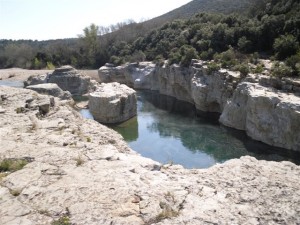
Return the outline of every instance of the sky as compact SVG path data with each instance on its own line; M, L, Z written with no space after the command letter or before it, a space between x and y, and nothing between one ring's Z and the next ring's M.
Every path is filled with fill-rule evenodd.
M99 26L107 26L130 19L138 22L142 20L153 18L162 15L191 1L192 0L0 0L0 39L11 39L16 40L21 39L44 40L66 38L74 38L83 33L83 29L93 23Z

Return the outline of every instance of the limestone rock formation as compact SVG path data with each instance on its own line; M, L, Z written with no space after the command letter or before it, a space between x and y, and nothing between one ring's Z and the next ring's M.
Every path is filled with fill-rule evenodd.
M69 91L72 95L82 95L88 92L89 91L90 79L88 76L85 76L79 73L77 70L70 66L63 66L61 67L56 69L53 73L49 75L47 82L50 83L56 83L61 89L65 91Z
M99 85L95 91L89 94L89 107L90 111L93 116L98 122L105 123L117 123L125 121L131 118L136 115L137 111L137 103L136 94L134 90L130 88L125 85L114 82L115 83L110 83L106 84L104 83Z
M239 129L245 130L249 136L256 140L264 141L266 143L272 145L300 151L300 98L294 95L290 94L268 87L264 87L258 84L244 82L239 85L234 93L233 97L226 106L220 118L220 122L227 126Z
M300 200L300 167L288 162L275 162L259 161L251 157L235 159L208 169L188 170L176 165L161 165L149 159L144 158L129 149L119 134L95 121L84 119L68 105L56 98L38 94L32 90L0 87L0 104L4 111L0 115L0 162L4 159L27 159L28 163L23 169L13 172L0 173L0 225L25 224L57 224L59 219L68 221L72 224L106 225L113 224L158 224L162 225L199 224L299 224ZM42 100L52 104L47 114L41 116L38 107ZM16 112L16 108L24 107L24 110ZM25 107L30 102L31 106Z
M25 86L40 84L47 83L54 83L58 85L63 91L68 91L73 95L82 95L94 90L95 86L95 81L93 81L87 76L82 74L74 68L71 66L67 65L56 69L53 72L46 75L41 75L33 76L29 77L27 81L24 82Z
M299 125L300 79L283 78L281 79L269 76L254 74L250 74L244 78L241 77L239 72L235 72L224 69L220 69L219 71L209 72L205 61L193 60L190 68L183 68L177 65L165 65L161 67L148 62L127 64L119 67L106 66L99 69L99 77L104 82L109 82L117 80L122 83L128 84L132 87L142 89L155 90L162 94L175 97L176 98L194 104L197 110L204 112L216 112L221 114L220 122L225 125L246 131L248 135L255 139L274 146L300 151L299 140Z
M40 84L27 86L26 88L32 90L33 90L41 94L45 94L49 95L63 99L71 99L71 95L70 92L66 91L63 91L57 84L53 83L46 83L44 84Z
M142 62L138 63L132 63L128 64L125 66L119 66L115 67L111 64L107 64L98 70L98 74L100 81L101 82L105 83L116 82L120 83L125 84L130 87L137 89L151 89L152 85L151 84L153 77L152 77L154 73L156 68L155 64L154 64L150 62Z

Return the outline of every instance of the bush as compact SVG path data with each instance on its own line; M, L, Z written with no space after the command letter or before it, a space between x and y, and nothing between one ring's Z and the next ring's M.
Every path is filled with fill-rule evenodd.
M217 71L221 68L220 67L217 63L213 62L212 62L208 64L207 67L208 70L207 71L209 75L216 71Z
M228 50L219 54L215 54L214 56L214 60L217 62L221 63L221 67L224 68L230 68L238 64L237 58L233 49L231 48L228 49Z
M122 57L112 56L110 59L110 63L111 63L117 66L122 65L124 63L124 59Z
M281 78L284 77L288 77L293 75L293 71L292 68L288 66L281 62L282 63L276 62L272 67L271 71L271 75Z
M296 55L294 55L288 58L287 58L285 62L287 66L291 67L293 71L293 76L300 76L300 52Z
M258 64L254 70L252 71L255 73L259 74L263 72L264 70L264 66L262 64Z
M27 164L28 164L28 161L24 159L5 159L0 162L0 172L14 172L21 169Z
M240 64L236 66L235 65L235 70L239 71L242 77L243 75L244 77L247 76L250 71L250 69L248 65L249 64L243 63L241 64Z
M282 35L278 38L275 39L273 47L274 51L276 55L277 59L282 60L292 55L296 54L296 53L299 48L299 44L294 36L289 34L290 35Z

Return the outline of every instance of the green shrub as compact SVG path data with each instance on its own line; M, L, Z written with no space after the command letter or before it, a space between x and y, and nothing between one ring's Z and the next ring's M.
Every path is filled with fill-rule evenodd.
M5 159L0 162L0 172L14 172L23 168L29 162L25 159Z
M217 71L221 68L220 67L217 63L213 62L212 62L208 64L207 67L207 72L209 75L216 71Z
M253 71L254 73L258 73L259 74L263 72L264 70L264 66L262 64L258 64Z
M292 55L296 54L296 53L299 48L299 42L297 42L297 38L290 34L288 35L282 35L279 37L275 39L273 46L274 51L276 55L277 59L281 60L286 58Z
M71 225L69 217L65 216L60 217L58 220L54 220L51 224L52 225Z
M285 64L281 62L282 63L276 62L272 67L271 71L271 75L274 76L281 78L282 77L289 77L293 75L293 69Z
M234 68L234 70L236 70L240 72L241 74L241 76L247 76L250 71L250 69L248 65L249 64L243 63L242 64L236 65Z

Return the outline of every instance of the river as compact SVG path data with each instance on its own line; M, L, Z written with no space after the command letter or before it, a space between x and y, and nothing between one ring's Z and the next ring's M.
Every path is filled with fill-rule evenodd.
M238 158L242 156L249 155L258 159L278 161L288 160L299 164L299 154L288 150L273 147L254 140L246 136L245 132L225 127L219 124L214 115L211 119L211 114L206 114L209 116L196 116L196 111L193 105L179 101L174 98L147 91L145 92L137 91L138 109L137 116L125 122L111 127L122 135L132 149L144 156L163 163L170 163L179 164L187 168L207 168L218 163L222 163L229 159ZM81 114L88 118L92 118L91 114L86 110L81 110Z

